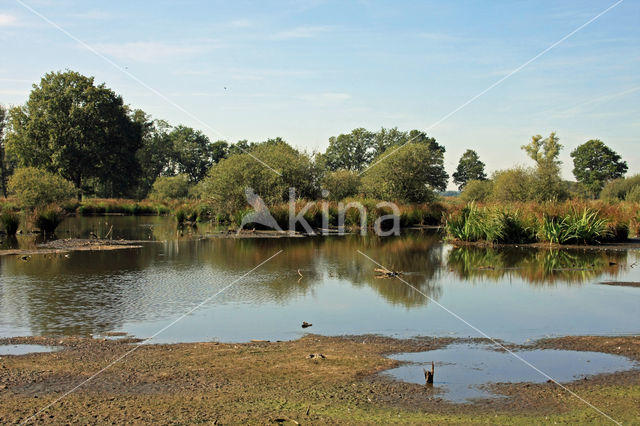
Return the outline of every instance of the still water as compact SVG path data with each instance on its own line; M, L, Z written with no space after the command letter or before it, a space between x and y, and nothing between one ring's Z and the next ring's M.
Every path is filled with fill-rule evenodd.
M399 337L428 336L477 337L477 333L444 309L448 309L491 336L516 343L547 336L587 334L636 334L640 332L640 288L604 286L601 281L640 281L639 253L635 251L556 250L469 248L454 248L432 232L413 231L389 238L350 236L283 239L223 239L206 237L216 229L202 225L196 230L177 231L174 219L158 217L81 217L66 219L58 230L59 238L105 236L110 231L114 237L147 241L142 248L99 252L72 252L69 256L36 254L26 261L17 256L0 256L0 335L100 335L119 330L138 337L147 338L231 284L232 285L152 340L158 342L277 340L294 339L308 332L330 335L374 333ZM425 296L396 279L376 278L373 263L357 250L390 269L404 272L403 278L429 297ZM25 236L3 246L34 247L34 238ZM253 268L280 251L276 257L248 274ZM302 320L314 324L305 330L300 327Z
M522 361L506 351L496 351L493 345L453 344L445 348L426 352L400 354L390 357L405 363L401 366L382 373L397 379L413 383L424 384L423 369L430 369L432 361L436 359L433 389L438 396L449 401L461 403L483 398L499 398L486 385L490 383L545 382L548 378L526 365ZM521 350L513 353L559 382L570 382L597 374L631 370L639 364L624 357L603 353L545 349L543 350Z

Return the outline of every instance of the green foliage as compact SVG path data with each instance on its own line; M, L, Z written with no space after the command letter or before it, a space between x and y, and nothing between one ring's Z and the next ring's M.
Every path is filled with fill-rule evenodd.
M351 171L359 171L368 165L374 156L373 145L375 134L363 128L358 128L347 134L341 134L336 137L332 136L329 140L329 145L324 155L326 166L331 170L336 170L343 169Z
M48 207L40 208L35 210L32 217L34 225L45 234L54 234L55 230L64 218L64 213L58 206L49 206Z
M597 139L592 139L577 147L571 154L574 166L573 173L578 182L582 183L590 192L594 198L601 192L606 182L615 179L622 177L627 171L627 163L621 160L619 155L608 147L601 141Z
M379 162L367 170L364 175L362 181L363 192L368 197L390 201L394 200L417 203L432 201L435 197L434 190L445 190L448 176L444 168L444 158L443 151L429 144L415 143L409 143L404 145L387 157L378 159Z
M16 213L12 211L8 210L3 210L0 214L0 223L5 230L6 234L10 236L14 236L18 229L20 222L20 216Z
M197 211L185 207L181 207L175 212L177 222L179 226L183 225L188 222L191 223L195 223L198 216Z
M481 181L486 180L487 177L484 170L485 164L479 160L478 154L472 150L467 150L460 159L456 171L452 175L454 183L458 185L459 190L463 191L463 189L469 181Z
M23 207L30 208L66 201L76 195L76 189L72 183L62 178L44 170L31 167L17 169L9 180L8 187L10 193L15 195Z
M609 202L615 202L623 200L627 200L628 195L634 192L634 198L637 190L633 188L640 186L640 174L627 178L616 179L607 183L600 194L600 198Z
M578 243L589 244L598 243L606 240L611 237L611 229L607 220L599 216L598 212L588 209L584 209L582 213L573 212L561 217L545 215L541 221L538 233L538 240L558 244L565 244Z
M626 195L624 200L631 202L640 203L640 185L637 185L632 187Z
M532 170L519 167L510 169L495 172L493 176L493 188L491 197L493 201L508 202L523 202L531 199L531 193L532 183L534 179L534 173Z
M82 202L79 206L76 211L80 215L85 216L107 214L140 215L147 215L164 214L168 213L168 209L160 205L157 206L147 202L136 202L131 200L97 199L90 199Z
M8 177L12 174L15 162L14 162L9 154L8 156L5 147L5 130L7 123L8 116L6 108L2 105L0 105L0 190L2 195L6 198L8 194L7 185Z
M188 196L190 187L189 180L189 176L185 174L181 174L170 177L165 177L161 176L157 178L152 187L152 191L149 195L150 200L160 200L183 199Z
M469 180L466 184L461 194L462 199L467 202L483 202L488 200L491 198L493 191L493 181L487 180Z
M560 151L562 147L556 134L553 131L548 138L543 139L541 135L537 135L533 136L530 143L522 147L536 164L536 168L529 181L530 189L530 199L538 201L559 201L567 199L569 195L568 186L560 177L560 167L561 163L558 159Z
M321 187L329 192L328 199L338 201L342 200L348 197L356 196L360 191L361 179L358 173L346 170L338 170L333 172L329 172L325 174L322 180Z
M273 205L289 199L289 188L296 188L296 197L315 199L318 194L319 171L307 154L301 153L284 142L261 145L252 150L252 156L248 154L234 154L214 165L199 187L201 198L212 202L223 212L232 213L247 206L245 190L250 188L268 205ZM254 158L259 158L263 163L267 164L279 173L279 175L259 162Z
M388 129L383 128L377 132L372 132L362 128L358 128L347 134L342 134L330 138L328 148L322 156L322 162L328 169L333 171L341 169L352 171L361 171L374 162L374 159L379 160L384 153L390 154L407 143L427 145L432 151L439 151L444 154L444 147L438 144L435 139L423 132L415 129L408 132L400 131L396 128Z
M103 84L96 86L92 77L85 77L75 71L47 73L31 92L27 103L23 106L12 108L10 112L11 131L7 136L7 147L22 167L39 167L61 176L75 184L76 188L110 196L125 194L132 190L138 178L139 166L134 155L141 144L141 130L139 125L129 117L128 110L121 98Z

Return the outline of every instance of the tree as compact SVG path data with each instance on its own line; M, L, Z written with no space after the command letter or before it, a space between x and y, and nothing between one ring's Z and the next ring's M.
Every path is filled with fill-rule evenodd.
M541 135L537 135L533 136L530 143L521 147L535 161L536 166L530 189L531 198L537 201L559 201L568 198L569 193L567 184L560 178L560 167L561 163L558 159L559 154L562 147L556 134L552 132L549 137L544 139Z
M135 120L140 126L142 130L142 144L140 148L136 153L136 157L141 169L140 177L136 194L136 198L141 199L147 196L157 178L167 174L167 168L173 157L173 146L168 134L171 127L166 121L160 120L154 120L148 115L141 110L136 110L133 115Z
M473 150L468 149L462 156L459 161L456 171L452 175L454 183L458 185L459 190L463 190L467 183L472 180L477 180L479 181L486 180L487 177L484 170L485 164L479 160L478 154Z
M279 174L261 164L248 154L234 154L214 165L198 187L200 198L212 200L222 211L233 212L248 206L245 191L250 187L268 206L289 200L289 188L295 188L297 197L315 199L318 195L318 182L320 173L307 154L301 153L281 140L274 143L266 143L260 144L252 150L252 154L277 171Z
M345 170L339 170L326 173L322 180L322 188L329 192L328 199L336 201L342 200L348 197L354 196L358 194L360 190L361 180L360 175L356 172Z
M374 153L373 143L375 134L363 128L358 128L347 134L341 134L336 137L332 136L329 140L329 145L324 155L327 167L331 170L343 169L353 171L361 171L369 164L373 157Z
M186 174L181 174L176 176L168 177L161 176L157 178L152 187L152 190L149 196L149 199L161 201L173 199L183 199L187 197L190 189L189 178Z
M67 201L76 195L76 189L72 183L56 175L41 169L30 167L18 168L9 180L8 185L9 193L14 194L23 207L29 208L42 207L52 203Z
M93 77L87 77L72 71L47 73L41 80L39 85L34 85L28 100L24 106L12 108L10 112L11 131L7 136L7 149L15 155L19 165L44 168L73 182L78 190L78 198L86 189L104 196L124 196L135 184L140 173L135 154L141 145L141 128L129 115L128 109L121 98L103 84L96 86ZM98 182L100 188L91 187Z
M171 130L168 136L171 142L173 150L169 168L173 175L178 174L184 174L188 175L191 182L198 182L205 176L207 172L214 163L213 152L213 147L208 137L201 132L189 127L179 125Z
M574 168L573 173L577 181L584 185L590 192L595 199L601 191L607 182L616 179L623 177L628 168L626 162L621 160L619 155L608 147L601 141L597 139L592 139L579 146L570 154L573 159Z
M366 171L362 179L363 191L368 196L390 201L395 200L406 202L424 202L432 200L435 196L434 190L445 190L448 176L444 168L444 159L443 150L436 148L432 144L416 143L407 143L375 165Z
M4 132L6 126L7 120L7 112L4 106L0 105L0 183L2 194L6 199L7 195L7 187L8 169L7 160L5 155L5 151Z

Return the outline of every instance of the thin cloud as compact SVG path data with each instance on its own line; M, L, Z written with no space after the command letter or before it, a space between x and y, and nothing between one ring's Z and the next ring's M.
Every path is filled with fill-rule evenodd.
M247 28L252 26L252 24L250 20L246 19L238 19L230 22L230 26L236 28Z
M14 26L18 24L18 21L16 17L12 15L3 13L0 13L0 27L3 26Z
M345 101L351 99L351 95L347 93L331 92L324 92L326 93L311 94L303 95L299 96L300 99L308 101Z
M332 31L335 28L331 26L301 26L288 30L277 33L273 36L274 39L279 40L296 39L313 38L325 33Z
M152 63L203 54L213 49L222 46L212 43L203 44L185 43L175 43L138 41L140 42L111 43L99 44L94 46L98 51L104 54L115 57L121 60Z

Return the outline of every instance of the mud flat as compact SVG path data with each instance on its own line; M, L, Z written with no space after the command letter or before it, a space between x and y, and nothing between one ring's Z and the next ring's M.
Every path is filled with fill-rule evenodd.
M296 341L229 344L211 342L165 345L141 344L135 339L46 338L40 337L1 339L0 344L32 344L57 346L57 352L0 357L0 423L15 423L24 421L129 351L126 357L31 419L35 423L239 423L363 423L386 422L514 423L585 422L604 423L608 419L554 383L519 383L491 385L491 389L508 397L482 400L462 404L447 402L438 396L438 388L396 381L378 373L400 365L398 361L388 358L391 353L431 351L455 343L484 341L447 338L422 338L403 340L377 336L330 337L308 335ZM613 374L599 374L564 385L616 420L630 424L640 419L640 373L637 369ZM640 337L590 337L547 339L525 347L596 351L625 356L640 361Z

